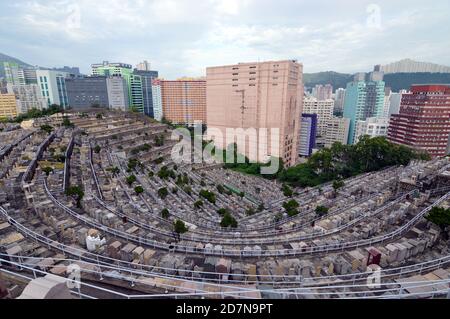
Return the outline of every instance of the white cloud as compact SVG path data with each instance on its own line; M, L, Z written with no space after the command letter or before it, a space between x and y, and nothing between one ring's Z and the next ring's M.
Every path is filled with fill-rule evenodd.
M280 0L155 0L49 0L31 0L14 5L6 2L0 2L0 22L11 27L0 29L0 42L9 44L4 52L15 53L33 64L51 65L59 63L80 65L87 73L90 64L104 59L117 60L134 64L145 58L168 79L184 75L203 75L206 66L256 60L295 58L304 63L306 71L332 70L349 72L365 71L374 64L391 62L391 60L407 57L433 62L450 64L448 50L450 46L448 16L450 5L447 0L433 1L433 6L418 0L400 0L395 3L379 0L380 16L380 29L367 24L367 5L373 1L348 0L344 3ZM79 17L75 14L73 8L79 8Z

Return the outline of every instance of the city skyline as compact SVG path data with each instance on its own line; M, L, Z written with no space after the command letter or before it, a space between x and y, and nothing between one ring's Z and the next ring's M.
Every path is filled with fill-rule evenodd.
M82 1L24 1L0 4L2 14L0 22L11 27L0 30L0 40L4 46L3 53L19 58L32 65L51 66L74 65L80 67L82 72L90 75L90 64L105 60L137 64L145 59L167 79L174 79L183 76L203 76L208 66L269 60L297 59L304 64L306 73L331 70L348 73L371 70L375 64L386 64L406 58L446 65L450 65L450 59L446 53L450 41L445 35L449 33L446 17L450 4L443 1L434 2L433 7L423 3L400 1L393 5L386 1L345 1L338 4L322 1L312 4L305 1L280 1L275 4L264 1L203 1L194 6L183 0L162 2L146 1L113 1L93 3ZM381 49L384 57L378 56ZM392 45L401 42L405 45ZM409 52L403 51L406 45Z

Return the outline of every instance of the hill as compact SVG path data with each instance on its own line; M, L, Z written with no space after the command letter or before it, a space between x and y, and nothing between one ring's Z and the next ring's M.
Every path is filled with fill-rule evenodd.
M393 73L384 75L384 81L386 82L386 86L391 88L394 92L396 92L402 89L410 89L412 84L450 84L450 73ZM304 83L307 88L311 88L318 84L332 84L334 89L346 87L347 83L353 81L353 75L340 73L329 71L330 72L310 73L304 73Z
M394 73L392 74L387 74L383 77L387 87L391 87L392 91L396 92L402 89L410 89L411 85L416 84L450 84L450 73Z
M3 64L3 62L13 62L17 63L22 66L27 67L27 66L29 67L30 65L20 60L10 56L0 53L0 78L5 76Z
M311 88L319 84L329 84L333 85L333 88L345 88L348 82L352 81L353 75L349 74L340 73L331 71L326 72L312 73L304 73L304 83L306 87Z

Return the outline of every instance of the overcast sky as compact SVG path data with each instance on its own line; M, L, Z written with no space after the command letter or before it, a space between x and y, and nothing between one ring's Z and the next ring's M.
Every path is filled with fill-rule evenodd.
M67 65L80 67L82 72L90 73L90 65L105 60L135 64L145 59L152 63L152 68L160 71L160 76L169 79L185 76L202 76L208 66L277 59L296 59L303 63L305 73L331 70L350 73L371 70L374 64L384 64L405 58L450 65L450 0L370 0L156 0L62 0L30 1L26 0L4 1L0 3L0 52L19 58L31 64L51 67Z

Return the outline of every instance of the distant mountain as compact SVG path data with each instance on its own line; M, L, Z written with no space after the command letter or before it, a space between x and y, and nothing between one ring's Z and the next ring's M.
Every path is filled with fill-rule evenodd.
M409 59L405 59L385 65L381 66L375 66L386 74L401 73L450 73L450 68L449 66L434 64L436 63L422 62L416 61Z
M411 85L416 84L450 84L450 73L394 73L390 74L385 74L384 79L386 86L391 88L394 92L404 89L410 89ZM307 88L311 88L318 84L332 84L334 89L346 87L347 83L353 81L353 75L334 72L325 72L304 74L304 83Z
M411 85L416 84L450 84L450 73L393 73L391 74L385 74L384 79L387 87L391 87L392 91L396 92L402 89L410 89Z
M5 76L3 64L3 62L13 62L18 64L24 67L27 67L32 66L20 60L10 56L0 53L0 78Z
M345 88L348 82L351 82L354 76L350 74L339 73L331 71L326 72L312 73L304 73L304 85L309 88L313 88L315 85L322 84L331 84L335 88Z

